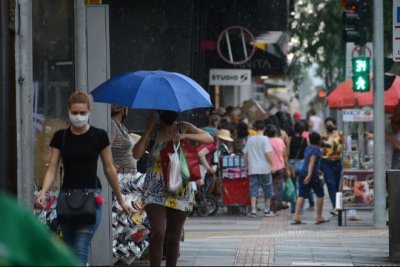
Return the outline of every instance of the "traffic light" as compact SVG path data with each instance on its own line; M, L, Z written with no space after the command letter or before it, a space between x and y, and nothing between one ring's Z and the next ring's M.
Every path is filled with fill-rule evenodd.
M353 42L357 45L365 45L367 41L368 37L368 31L370 24L372 20L371 15L371 5L370 0L342 0L342 6L346 9L343 13L343 20L344 28L343 37L346 42Z
M352 58L353 78L352 76L353 82L353 91L356 92L368 92L370 89L370 79L369 75L370 69L370 58L361 56L360 57L356 57Z

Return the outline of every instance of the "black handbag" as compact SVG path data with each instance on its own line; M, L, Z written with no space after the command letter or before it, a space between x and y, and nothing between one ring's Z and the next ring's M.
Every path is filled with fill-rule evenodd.
M59 195L56 208L57 218L60 224L92 224L96 223L96 209L95 192L72 191L74 192L60 192Z
M95 192L87 192L83 189L84 190L65 192L60 192L58 198L56 207L57 219L60 224L92 224L96 223L96 202L95 198L96 196ZM64 130L62 147L61 150L61 155L63 154L63 150L65 142L66 134L66 130ZM60 181L63 172L60 166ZM97 188L97 178L95 187Z

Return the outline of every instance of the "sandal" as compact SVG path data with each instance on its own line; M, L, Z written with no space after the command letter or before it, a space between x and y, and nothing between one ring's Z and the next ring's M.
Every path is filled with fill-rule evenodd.
M295 225L306 224L300 220L293 220L291 223L291 225Z
M328 222L330 222L330 220L326 219L323 219L316 221L315 224L322 224Z

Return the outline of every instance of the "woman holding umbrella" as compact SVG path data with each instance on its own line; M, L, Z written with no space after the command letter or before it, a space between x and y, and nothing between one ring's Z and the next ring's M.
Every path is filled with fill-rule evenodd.
M151 227L149 250L151 266L160 266L161 264L163 249L163 242L166 242L166 266L176 266L179 253L179 246L182 229L188 213L193 208L194 196L192 183L187 183L179 193L172 193L168 191L162 174L160 151L164 148L171 142L176 143L183 139L203 143L209 143L213 142L213 138L205 131L187 122L176 122L178 113L174 111L164 110L157 110L160 120L159 125L156 125L153 117L149 118L145 131L140 140L135 145L133 149L133 154L134 158L139 159L148 148L151 152L152 158L146 173L144 202L146 211Z

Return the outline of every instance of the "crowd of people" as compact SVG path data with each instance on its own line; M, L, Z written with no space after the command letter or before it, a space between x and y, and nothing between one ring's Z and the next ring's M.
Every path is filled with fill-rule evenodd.
M226 107L217 110L209 116L209 125L203 129L214 135L220 131L228 131L234 140L228 143L231 153L243 154L246 164L247 171L250 178L250 189L251 205L249 214L256 217L256 202L259 195L259 189L263 189L265 201L264 216L275 216L279 210L289 208L294 215L293 224L301 223L300 215L304 210L311 211L317 210L316 223L322 223L328 221L321 215L324 195L323 185L326 185L332 207L331 214L337 216L336 206L336 193L339 189L342 166L341 159L342 147L345 143L343 133L337 129L335 119L331 117L321 118L313 108L305 116L299 111L292 113L280 111L266 119L254 121L254 126L247 117L242 117L239 121L232 113L234 107ZM287 203L282 196L287 176L291 178L298 194L297 202ZM303 209L304 199L308 200L308 207ZM317 198L315 208L314 194Z
M193 209L195 185L187 182L176 192L170 192L166 185L161 153L169 144L187 140L197 143L202 175L203 180L205 173L215 174L216 170L212 165L224 154L242 154L249 179L250 204L249 215L257 217L257 202L262 188L265 201L263 215L267 217L276 216L279 210L290 208L293 215L293 224L302 224L301 216L304 211L316 211L315 224L328 222L322 215L325 184L332 207L331 214L336 215L336 194L339 190L342 168L342 149L347 145L343 133L337 128L335 119L331 117L321 118L313 108L304 116L299 110L292 114L281 111L262 120L251 121L246 116L238 120L232 113L233 107L221 108L210 114L207 127L199 128L188 122L177 122L178 112L164 110L158 110L147 119L147 126L142 136L133 137L123 123L128 115L128 108L112 104L111 111L112 122L110 139L104 130L93 127L89 123L91 108L89 96L82 92L75 92L70 96L68 106L70 126L55 133L50 143L51 151L51 158L41 191L35 202L41 206L45 205L45 195L55 181L57 168L62 161L65 173L61 185L61 192L78 191L92 191L97 193L97 219L95 224L91 225L80 224L62 225L64 239L83 265L87 264L90 242L101 221L102 211L101 183L97 175L97 160L101 157L105 175L123 212L131 213L132 209L122 196L119 182L126 176L135 175L138 169L138 161L147 153L150 157L144 169L146 176L144 184L145 189L143 198L144 206L151 228L149 249L151 266L159 266L164 255L168 265L175 266L179 255L179 245L183 226L189 212ZM400 117L393 116L391 123L393 133L386 137L392 149L391 166L397 166L400 148ZM297 201L287 202L283 197L284 187L289 176L296 188ZM366 138L368 145L368 154L372 154L372 133L367 132ZM303 206L307 199L308 207Z

